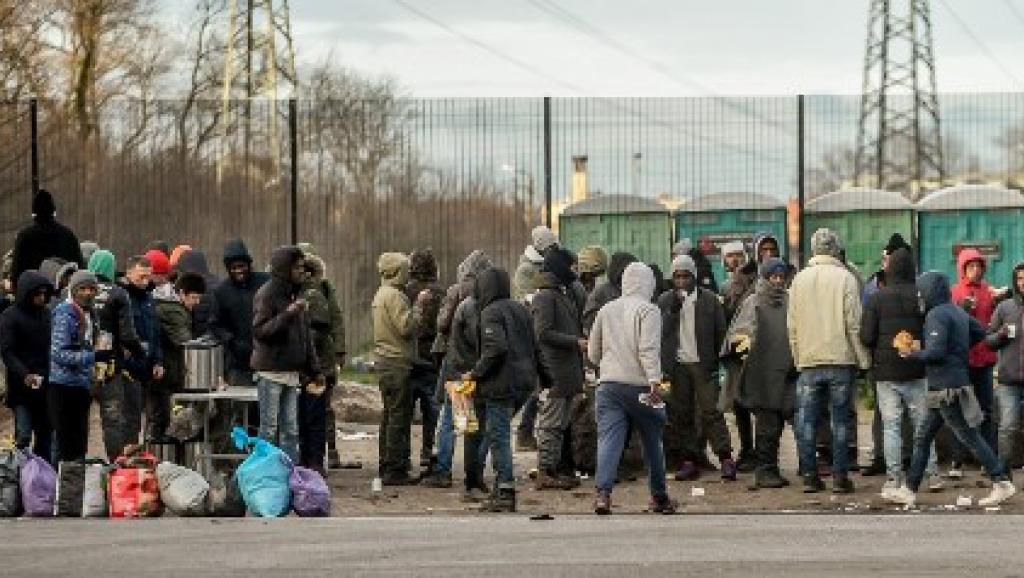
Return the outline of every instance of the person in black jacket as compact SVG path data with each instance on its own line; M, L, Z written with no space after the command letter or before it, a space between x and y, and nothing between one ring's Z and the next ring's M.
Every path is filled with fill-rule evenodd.
M710 441L712 449L719 458L723 479L735 482L737 470L732 454L731 438L723 415L718 406L718 389L711 379L718 369L719 353L727 330L723 309L715 293L697 286L697 268L690 256L682 255L673 260L672 273L675 289L662 294L657 303L662 313L662 370L672 387L666 401L668 413L665 440L666 461L681 463L675 479L682 481L700 478L696 462L703 453L694 419L699 411L703 431Z
M901 430L904 406L908 410L916 427L920 427L927 413L925 399L927 391L924 366L921 362L901 357L894 344L894 339L902 334L919 341L923 339L924 316L919 307L917 288L914 283L915 267L913 256L907 249L899 249L889 257L885 272L887 283L866 300L860 328L860 340L872 353L871 377L877 383L877 402L882 418L884 455L888 480L882 488L883 498L900 488L903 471L902 451L903 437ZM941 489L942 483L937 474L935 454L932 450L928 468L932 490Z
M477 293L480 309L480 356L473 368L462 378L474 380L478 383L475 400L478 422L488 441L496 476L495 490L483 509L494 512L514 512L516 508L516 495L511 446L511 420L516 402L536 387L537 348L530 314L523 305L510 299L511 292L508 272L499 268L492 268L481 273L477 281ZM478 444L481 436L473 436Z
M51 324L47 304L53 292L53 287L47 279L34 270L27 270L18 279L16 304L0 314L0 357L5 365L8 388L5 404L13 410L15 419L15 445L20 449L31 447L33 453L53 463L51 439L52 432L46 399L46 388L48 383Z
M34 223L18 232L14 246L11 275L13 280L19 279L21 273L29 269L38 269L44 259L58 257L77 264L79 268L84 268L86 264L82 255L78 238L70 229L56 220L56 207L52 196L47 190L40 190L33 199L32 208Z
M942 273L931 271L918 276L916 284L926 312L924 328L924 347L917 341L901 345L899 352L900 356L925 363L928 392L927 397L927 416L915 433L915 446L906 485L889 495L886 499L900 504L913 505L929 459L932 443L940 427L945 423L982 464L993 483L992 492L978 502L981 507L996 506L1018 492L1011 479L1011 472L978 431L984 417L969 380L969 349L986 337L985 328L958 306L953 304L948 277Z
M309 304L300 297L306 274L303 251L295 246L276 248L271 257L272 279L257 292L254 305L253 335L255 339L251 365L257 373L260 416L259 437L277 445L296 463L300 462L299 448L297 407L299 387L305 387L312 393L325 391L326 384L316 356L312 331L306 313Z
M183 252L174 269L176 275L189 273L202 276L207 287L215 287L220 282L218 278L210 272L205 253L194 248ZM211 321L213 314L213 296L208 293L203 295L199 305L192 311L193 335L202 336L209 334L212 329Z
M573 397L582 392L584 378L583 353L586 349L586 341L583 337L581 313L572 291L576 276L572 269L572 255L563 249L556 248L549 251L545 257L538 283L539 290L532 301L533 325L540 350L541 389L536 428L538 451L538 474L535 485L538 490L553 489L570 489L576 487L575 476L565 471L560 478L558 470L563 457L563 447L569 423L571 404Z
M621 296L622 286L622 275L629 264L637 261L636 257L630 253L616 252L611 257L609 263L606 282L597 286L594 291L590 293L585 304L583 315L584 333L588 334L599 311L603 306Z
M254 298L257 292L270 278L266 273L253 271L253 260L243 240L239 238L226 242L223 261L228 277L217 285L213 291L210 327L212 332L224 348L224 378L227 385L252 387L254 383L251 360L254 345L252 330L253 324Z

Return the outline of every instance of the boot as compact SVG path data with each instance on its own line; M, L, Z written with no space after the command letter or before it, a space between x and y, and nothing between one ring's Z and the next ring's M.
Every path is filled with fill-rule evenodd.
M855 489L853 482L845 475L837 475L833 481L833 494L850 494L854 493Z
M759 467L755 473L755 484L757 488L774 489L781 488L786 486L785 480L781 476L777 468L769 467Z
M886 465L883 459L874 458L867 468L862 468L859 475L866 477L886 475L887 473Z
M569 480L555 476L548 472L542 470L538 472L537 477L534 482L536 491L555 490L570 490L575 487Z
M743 473L755 472L757 468L757 463L752 451L746 450L741 450L739 454L739 458L736 463L737 471Z
M500 488L483 504L482 510L491 513L516 513L516 492L514 489Z
M817 493L822 491L825 489L825 485L817 474L808 474L803 476L803 493Z

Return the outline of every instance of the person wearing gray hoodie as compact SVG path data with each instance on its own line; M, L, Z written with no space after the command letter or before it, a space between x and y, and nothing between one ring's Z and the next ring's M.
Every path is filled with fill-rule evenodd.
M1012 271L1012 298L1002 301L996 308L991 320L986 342L991 349L998 352L998 365L999 387L995 388L1000 416L998 431L998 454L1006 463L1012 463L1015 451L1014 440L1020 421L1020 407L1024 397L1024 337L1020 336L1024 325L1024 263L1018 263Z
M659 396L662 373L660 353L661 349L662 321L661 312L652 302L655 280L649 267L641 263L632 263L625 269L622 279L622 295L599 310L592 326L588 343L588 360L600 368L600 383L597 392L598 453L594 510L599 515L611 514L611 496L628 429L632 427L640 436L649 473L648 479L652 500L650 510L668 515L675 512L677 504L668 496L662 440L662 433L666 420L664 405Z

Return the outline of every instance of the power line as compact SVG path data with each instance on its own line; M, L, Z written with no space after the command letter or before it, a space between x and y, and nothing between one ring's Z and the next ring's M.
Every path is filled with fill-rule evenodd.
M410 5L404 0L395 0L393 1L407 11L440 28L452 35L496 57L517 67L577 93L585 92L575 85L548 74L515 57L509 55L474 37L464 33L423 11Z
M1024 86L1024 81L1002 62L988 46L984 44L981 40L967 24L952 8L946 0L939 0L945 9L954 19L958 24L962 30L987 56L1005 75L1020 86Z
M714 98L726 106L743 114L784 130L789 128L776 120L766 118L758 112L733 102L718 94L709 87L693 79L679 75L660 61L649 57L617 40L605 32L551 0L528 0L533 6L592 39L642 63L679 85Z

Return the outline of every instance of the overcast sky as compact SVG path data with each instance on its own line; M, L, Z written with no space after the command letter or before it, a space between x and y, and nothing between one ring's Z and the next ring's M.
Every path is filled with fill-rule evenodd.
M539 95L640 96L825 93L859 94L869 0L334 0L292 0L292 24L299 63L311 63L331 54L341 63L368 74L391 76L415 96L535 96ZM1024 91L1024 0L933 0L932 7L939 91ZM423 16L425 15L474 40L462 39ZM403 2L424 13L420 16L401 6ZM502 57L472 43L480 41ZM893 0L893 6L905 6L909 0ZM579 26L592 31L591 37L578 31ZM559 6L565 19L553 16Z

